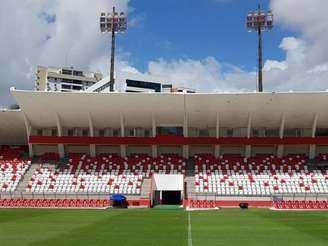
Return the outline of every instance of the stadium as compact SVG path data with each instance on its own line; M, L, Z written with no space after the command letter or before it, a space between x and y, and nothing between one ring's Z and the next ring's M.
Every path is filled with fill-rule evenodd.
M169 91L154 92L155 88L164 88L164 84L137 80L131 77L123 79L129 89L124 92L113 91L114 77L114 73L110 78L98 79L87 91L22 90L12 87L9 91L17 103L17 109L2 109L0 114L0 239L3 245L103 245L108 244L141 245L318 245L327 245L328 177L328 91L301 92L255 92L203 93L188 89L173 90L168 84ZM60 76L67 80L68 70L62 69Z

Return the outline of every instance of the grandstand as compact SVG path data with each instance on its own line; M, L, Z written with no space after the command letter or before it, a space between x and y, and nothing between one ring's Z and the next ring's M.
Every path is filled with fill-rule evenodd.
M276 209L297 208L327 209L328 189L328 114L324 106L327 98L327 92L281 93L204 94L158 93L143 94L127 93L113 93L109 94L85 92L64 93L60 92L22 91L12 88L11 92L21 109L12 111L6 110L0 112L1 166L0 186L2 207L109 207L109 195L126 194L130 207L151 207L157 204L175 204L190 208L204 208L237 206L244 201L255 207L272 207Z

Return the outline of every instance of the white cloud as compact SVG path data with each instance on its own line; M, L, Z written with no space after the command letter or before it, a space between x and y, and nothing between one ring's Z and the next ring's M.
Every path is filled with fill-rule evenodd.
M271 88L275 88L279 90L324 90L328 88L327 80L328 72L327 66L328 62L328 31L328 17L326 14L328 10L328 1L320 0L272 0L271 4L275 17L276 24L286 27L300 34L296 37L287 37L283 39L280 46L286 53L286 59L283 61L284 69L278 73L269 71L267 75Z
M118 9L126 11L128 0L23 0L1 0L0 17L0 50L1 54L0 59L0 104L5 105L13 101L9 93L9 89L12 85L22 89L29 88L33 88L35 77L35 69L38 64L52 66L73 65L82 69L86 69L90 66L90 62L103 55L104 51L109 51L108 42L108 38L100 33L98 26L99 11L110 11L114 3Z
M127 9L128 0L93 0L3 0L0 10L0 33L1 37L0 42L1 55L0 60L0 104L6 104L10 102L9 87L14 85L18 88L32 88L36 65L73 65L80 68L104 72L108 71L109 58L103 54L109 52L108 37L100 34L97 21L100 10L110 10L114 1L116 6L123 10ZM285 37L281 42L280 47L286 54L285 60L277 61L270 59L265 62L264 67L265 90L325 90L328 86L326 81L328 77L328 14L328 1L322 0L271 0L271 7L275 15L276 24L297 32L297 36ZM201 91L252 90L256 89L256 72L244 70L231 64L227 64L212 57L208 57L201 60L175 58L171 60L160 59L149 62L146 74L162 77L166 77L168 81L176 85L195 88ZM130 62L130 54L119 51L117 71L140 73ZM129 21L134 26L143 21L143 15Z
M241 81L241 77L245 78L245 72L235 67L221 63L213 57L208 57L200 61L189 59L185 59L173 60L168 62L163 60L153 61L149 63L148 70L148 74L156 76L166 76L170 82L177 86L188 87L197 89L200 91L208 91L219 90L223 91L250 88L247 84L251 79L252 75L247 76L246 81Z

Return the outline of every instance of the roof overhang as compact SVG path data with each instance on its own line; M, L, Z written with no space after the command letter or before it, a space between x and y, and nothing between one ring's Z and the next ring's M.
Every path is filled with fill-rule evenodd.
M183 125L185 113L188 118L189 127L215 127L217 116L221 127L236 128L246 128L250 116L253 128L279 128L284 116L286 128L311 128L315 117L319 117L317 127L328 127L328 92L296 92L274 93L221 93L209 94L197 93L193 94L153 93L97 93L75 92L69 93L57 92L23 91L11 89L13 95L33 127L38 128L49 128L56 127L56 114L60 117L63 127L71 128L76 127L89 128L89 115L90 113L95 128L120 127L120 120L123 116L126 127L150 127L154 116L157 125Z

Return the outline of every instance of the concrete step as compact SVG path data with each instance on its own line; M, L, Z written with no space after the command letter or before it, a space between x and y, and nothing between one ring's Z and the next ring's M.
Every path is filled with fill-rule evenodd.
M189 198L189 194L195 193L195 177L187 177L186 176L185 181L187 184L187 195Z
M144 179L143 182L141 192L141 197L143 198L147 198L149 197L149 193L151 188L151 179L147 178L149 179Z
M25 192L26 190L27 185L30 180L32 176L35 172L39 166L39 164L31 164L30 168L27 171L23 177L23 178L19 183L17 187L16 192Z
M195 175L195 165L194 158L192 157L187 160L186 171L186 177L191 177Z

